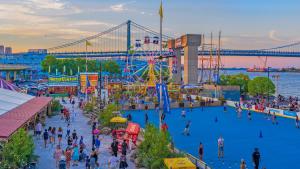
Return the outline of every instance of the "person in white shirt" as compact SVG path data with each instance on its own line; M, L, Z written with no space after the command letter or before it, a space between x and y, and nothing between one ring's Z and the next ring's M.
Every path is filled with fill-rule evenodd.
M218 158L224 158L224 140L222 136L220 136L218 140Z

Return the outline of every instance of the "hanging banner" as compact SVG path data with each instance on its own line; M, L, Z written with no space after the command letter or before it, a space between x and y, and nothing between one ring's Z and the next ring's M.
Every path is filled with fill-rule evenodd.
M80 76L80 91L83 93L87 92L86 91L87 89L88 94L96 92L95 91L95 90L98 86L98 73L81 73Z

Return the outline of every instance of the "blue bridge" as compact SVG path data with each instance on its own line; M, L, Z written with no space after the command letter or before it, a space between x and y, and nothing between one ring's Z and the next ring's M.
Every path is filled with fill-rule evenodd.
M129 20L121 24L98 34L82 39L50 48L48 49L48 53L56 56L59 58L64 58L85 57L86 55L89 57L119 57L126 56L130 55L135 57L142 56L155 56L159 55L159 33L141 25ZM276 47L267 49L247 50L225 49L220 49L220 56L251 56L258 57L256 56L271 57L300 57L300 42L294 43ZM209 46L205 46L203 52L199 46L199 55L209 56L210 55L216 55L218 51L215 44L211 50ZM164 45L163 52L164 55L172 55L172 51L169 51L166 44L169 39L174 39L170 36L163 35L162 40ZM93 45L86 49L85 42L88 41ZM135 51L130 54L130 50Z

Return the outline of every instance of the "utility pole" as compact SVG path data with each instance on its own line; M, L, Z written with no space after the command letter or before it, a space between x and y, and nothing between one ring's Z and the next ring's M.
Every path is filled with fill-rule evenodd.
M101 93L102 85L102 63L100 60L100 76L99 77L100 79L99 84L100 82L99 87L99 103L100 101L99 105L100 111L102 108L101 109L102 103Z
M267 87L267 107L269 103L269 83L266 84L268 84ZM268 80L270 80L270 66L269 68L268 66L267 71Z
M204 43L205 45L204 40L204 34L200 37L202 38L201 43L202 41L202 49L201 64L201 75L200 82L203 82L203 78L204 68Z
M221 60L220 55L221 41L221 31L219 31L218 46L218 51L217 66L217 83L219 83L219 77L220 73L219 75L220 71L220 62Z
M211 31L211 41L210 48L211 46L210 51L209 66L209 84L211 84L211 83L212 79L211 81L212 69L212 61L213 47L213 42L212 41L213 35Z

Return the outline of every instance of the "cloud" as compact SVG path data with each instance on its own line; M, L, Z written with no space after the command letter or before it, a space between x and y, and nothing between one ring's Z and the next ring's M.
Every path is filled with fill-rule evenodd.
M110 6L110 10L114 12L123 12L128 10L130 9L126 8L127 5L135 3L137 1L130 1L126 3L122 3L113 5Z
M115 24L107 23L108 22L103 22L92 20L83 20L81 21L77 21L74 23L68 24L71 26L94 26L99 25L107 27L112 27L116 26Z
M121 12L127 10L129 10L125 8L124 5L125 4L118 4L110 6L110 9L115 12Z
M60 0L25 0L24 3L27 4L31 5L36 8L39 9L45 9L60 10L65 8L66 4L67 3L65 3Z
M271 30L269 33L269 38L274 41L275 41L279 42L284 41L276 36L277 32L276 30Z

